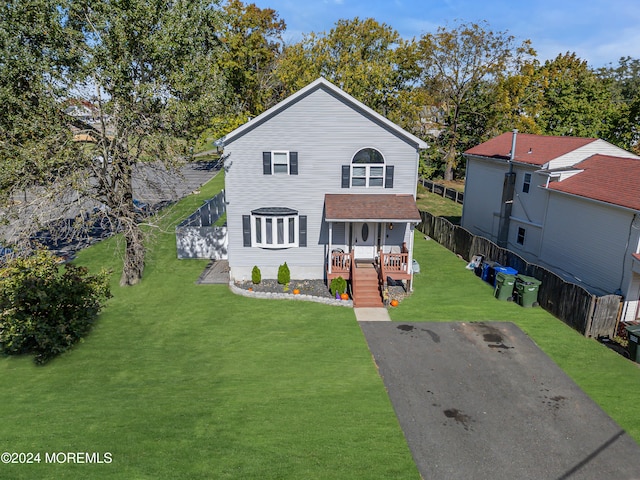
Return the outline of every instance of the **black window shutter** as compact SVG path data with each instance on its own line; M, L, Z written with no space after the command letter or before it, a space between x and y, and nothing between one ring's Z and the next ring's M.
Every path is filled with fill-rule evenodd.
M290 168L290 172L289 170L290 175L298 175L298 153L296 152L290 152L289 154Z
M350 165L342 165L342 188L349 188L350 186L350 172L351 168Z
M299 216L299 246L302 247L307 247L307 216Z
M394 166L390 165L387 165L386 167L385 184L385 188L393 188L394 176Z
M266 175L271 175L271 152L263 152L263 174Z
M251 215L242 215L243 233L243 247L251 247Z

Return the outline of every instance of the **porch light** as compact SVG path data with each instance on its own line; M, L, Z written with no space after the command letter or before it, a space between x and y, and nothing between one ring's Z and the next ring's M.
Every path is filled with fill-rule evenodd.
M391 224L390 222L389 226L389 230L393 230L394 227L392 222Z

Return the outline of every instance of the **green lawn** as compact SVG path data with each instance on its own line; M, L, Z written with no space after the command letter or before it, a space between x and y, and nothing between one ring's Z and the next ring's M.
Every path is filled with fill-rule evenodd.
M195 285L207 261L177 260L173 227L222 187L221 176L173 208L166 219L167 228L158 231L149 255L143 283L126 289L117 286L120 265L116 252L117 238L84 250L77 261L96 270L101 266L113 267L113 297L90 335L81 345L44 367L36 367L30 358L0 358L2 421L0 428L2 451L41 453L41 464L0 466L0 478L240 479L341 479L420 478L352 309L303 302L251 299L233 295L225 285ZM447 321L514 320L638 441L640 434L634 404L640 393L640 369L593 341L585 339L539 309L526 309L493 299L490 288L464 268L464 262L432 241L425 241L417 234L416 254L423 272L415 278L415 293L390 313L394 320ZM110 452L113 461L108 464L46 464L46 452Z
M460 221L462 213L462 205L436 194L430 192L421 185L418 185L417 198L416 202L420 210L428 211L435 216L442 216L446 218L454 224L460 224Z
M134 288L117 287L119 263L113 253L117 242L110 240L82 252L77 262L96 268L106 264L114 268L113 297L87 340L45 367L35 367L30 358L0 358L2 421L0 428L1 451L42 453L40 465L0 465L0 478L243 479L420 478L352 310L312 303L249 299L231 294L226 285L198 285L194 283L208 262L176 259L174 230L158 233L147 263L145 280ZM46 452L110 452L113 459L110 464L51 465L44 462ZM173 223L185 217L222 186L222 178L218 178L181 204L170 214Z
M414 251L422 272L414 277L414 293L389 313L394 321L513 321L545 352L593 399L640 444L640 423L637 419L637 402L640 397L640 367L593 340L584 337L539 307L533 308L523 308L514 303L496 300L491 286L481 280L465 268L466 262L432 240L424 240L423 235L417 232L415 239Z

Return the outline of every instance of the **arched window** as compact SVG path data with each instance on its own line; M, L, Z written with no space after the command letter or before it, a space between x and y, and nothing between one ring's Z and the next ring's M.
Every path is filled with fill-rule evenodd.
M351 187L380 187L384 186L384 175L385 171L384 164L384 158L380 152L373 148L365 148L358 151L353 158L351 168Z

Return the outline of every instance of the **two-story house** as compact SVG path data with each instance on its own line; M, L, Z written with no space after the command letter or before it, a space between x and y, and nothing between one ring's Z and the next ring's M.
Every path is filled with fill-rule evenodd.
M488 238L517 253L530 262L544 266L562 276L568 281L579 284L596 294L620 293L625 299L622 320L629 321L639 317L640 277L640 158L601 139L532 135L513 132L500 135L465 152L467 166L462 226L473 233Z
M330 279L340 276L351 282L356 305L380 304L379 290L376 298L367 299L364 293L371 273L375 273L376 288L389 277L410 283L412 271L413 228L421 220L415 202L418 171L419 150L428 147L425 143L352 97L325 79L321 78L230 133L223 139L225 159L225 191L227 207L228 255L231 280L250 280L253 266L259 266L264 278L276 278L278 267L286 261L293 279Z

